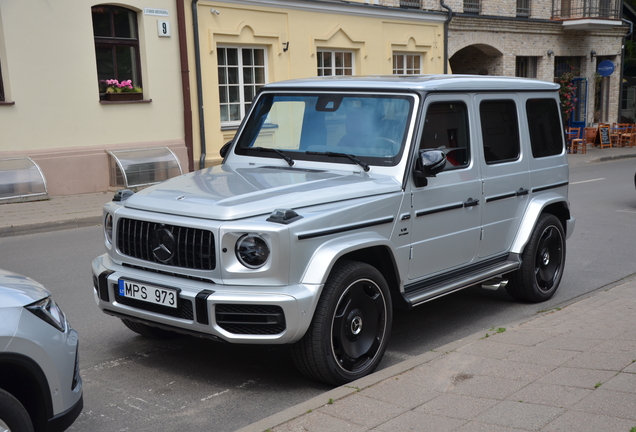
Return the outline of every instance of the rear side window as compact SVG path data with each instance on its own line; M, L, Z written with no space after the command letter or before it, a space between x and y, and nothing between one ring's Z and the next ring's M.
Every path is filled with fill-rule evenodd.
M466 105L462 102L452 101L454 102L438 102L430 104L427 111L420 149L440 149L445 152L447 159L447 163L444 170L456 169L468 166L470 160L469 127L467 111Z
M480 107L480 116L485 159L487 164L493 164L511 161L518 159L520 152L518 119L516 106L514 101L510 100L490 100L481 102Z
M532 152L534 158L539 158L561 154L564 146L561 129L559 111L557 101L553 99L529 99L526 103L526 108Z

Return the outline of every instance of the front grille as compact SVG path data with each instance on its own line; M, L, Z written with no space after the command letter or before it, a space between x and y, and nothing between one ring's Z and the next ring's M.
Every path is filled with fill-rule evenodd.
M119 295L117 291L115 293L115 299L117 303L152 312L193 321L194 316L193 313L192 301L179 297L178 302L178 307L174 308L125 297Z
M215 270L216 258L213 232L198 229L123 218L119 220L117 231L117 247L122 254L135 258L165 265L200 270ZM171 254L169 258L158 259L153 250L158 247L153 245L153 236L163 231L170 232L170 244L166 245ZM166 243L166 235L162 243Z
M271 335L282 333L286 327L284 313L281 307L272 305L250 305L228 304L217 304L215 307L215 318L218 325L225 330L231 333L236 334Z

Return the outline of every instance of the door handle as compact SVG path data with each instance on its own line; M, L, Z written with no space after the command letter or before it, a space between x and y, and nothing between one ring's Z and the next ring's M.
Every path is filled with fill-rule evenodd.
M529 190L528 189L520 188L516 193L517 196L527 195L529 192Z
M464 207L470 207L479 205L479 200L475 200L475 199L470 198L465 202L464 203Z

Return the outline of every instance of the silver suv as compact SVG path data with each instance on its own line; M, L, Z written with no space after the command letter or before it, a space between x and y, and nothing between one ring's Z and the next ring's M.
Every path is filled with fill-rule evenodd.
M133 331L151 337L165 337L176 331L235 343L292 344L297 367L311 378L338 385L371 373L381 360L390 335L393 307L409 308L472 285L504 286L510 295L522 301L539 302L553 297L563 274L567 238L575 227L568 205L568 171L557 84L525 79L450 75L439 76L343 77L286 81L264 86L233 140L222 148L223 165L187 174L139 192L121 191L104 207L105 254L93 261L95 302L106 313L119 318Z
M43 286L24 276L0 270L0 431L28 432L33 431L62 431L68 428L79 415L83 407L82 381L80 375L78 349L78 333L71 328L64 314Z

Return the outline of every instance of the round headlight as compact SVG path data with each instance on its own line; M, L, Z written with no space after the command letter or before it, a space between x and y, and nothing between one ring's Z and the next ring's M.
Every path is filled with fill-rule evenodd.
M252 269L256 269L265 265L270 254L270 250L265 240L260 236L256 234L247 234L238 239L236 244L235 251L238 260L246 267Z
M106 239L108 243L112 244L113 226L113 219L112 214L108 213L105 218L104 223L104 232Z

